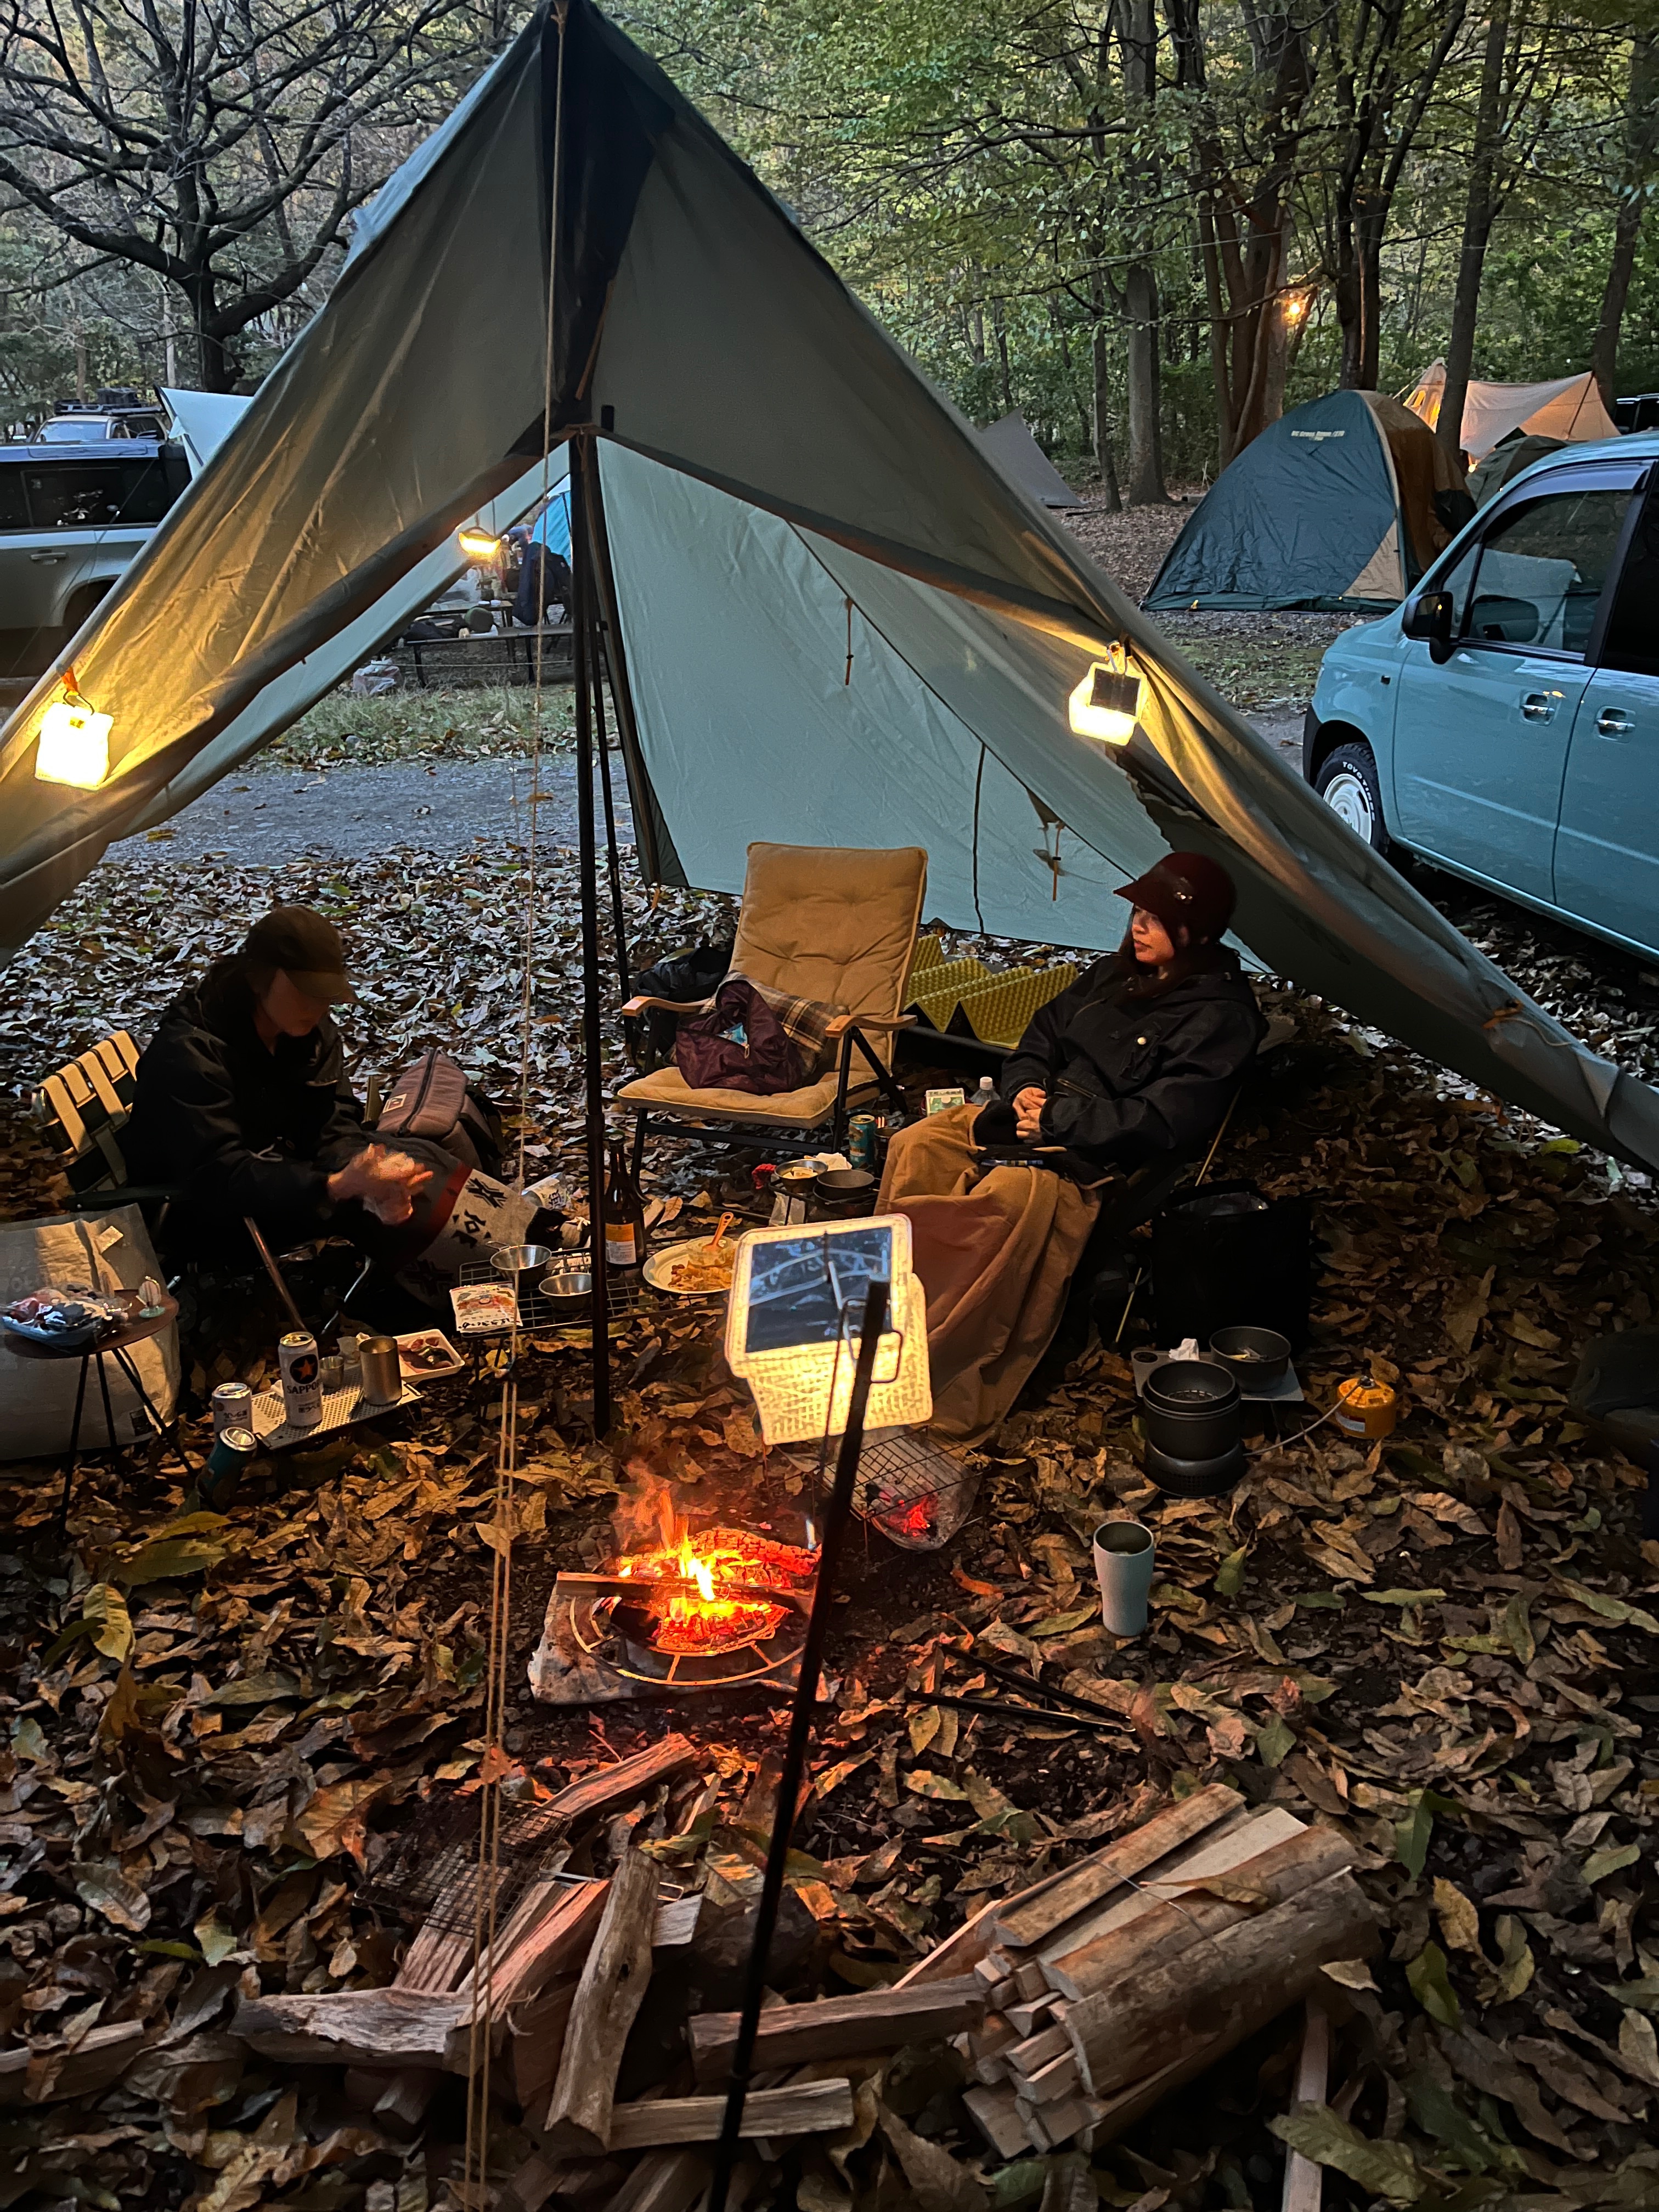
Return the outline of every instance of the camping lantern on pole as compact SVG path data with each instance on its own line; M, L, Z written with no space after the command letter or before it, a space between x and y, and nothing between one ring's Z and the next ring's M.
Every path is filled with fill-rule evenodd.
M72 670L65 671L63 697L48 704L41 716L34 771L37 780L87 789L97 789L106 779L109 765L108 740L113 717L94 709L77 692Z
M1074 733L1117 745L1127 744L1139 719L1144 678L1130 666L1126 648L1119 643L1105 661L1095 661L1068 697L1069 725Z

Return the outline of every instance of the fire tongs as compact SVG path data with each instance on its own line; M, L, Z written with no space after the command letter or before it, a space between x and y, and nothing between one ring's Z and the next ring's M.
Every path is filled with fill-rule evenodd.
M1115 1729L1119 1723L1083 1697L986 1659L975 1657L973 1668L1030 1698L1049 1700L1049 1704L1017 1705L1000 1698L980 1697L942 1691L931 1693L917 1692L907 1698L907 1704L942 1705L1012 1722L1106 1732Z

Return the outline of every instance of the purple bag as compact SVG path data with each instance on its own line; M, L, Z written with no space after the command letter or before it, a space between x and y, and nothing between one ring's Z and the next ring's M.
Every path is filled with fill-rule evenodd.
M725 1089L759 1095L772 1095L799 1089L805 1079L801 1053L771 1007L751 983L740 978L726 980L718 987L711 1011L684 1022L678 1030L675 1044L675 1060L688 1085L695 1090Z

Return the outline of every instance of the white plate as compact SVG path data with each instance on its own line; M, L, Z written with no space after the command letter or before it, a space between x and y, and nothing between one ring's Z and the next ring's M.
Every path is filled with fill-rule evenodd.
M678 1261L707 1245L708 1239L704 1236L678 1242L647 1254L643 1270L645 1280L653 1288L682 1298L725 1297L727 1294L725 1290L692 1291L678 1288L670 1279L670 1271ZM727 1237L727 1244L736 1241Z
M400 1371L406 1379L417 1382L461 1371L465 1364L442 1332L434 1328L404 1334L395 1339L399 1349ZM428 1365L411 1364L406 1355L416 1345L441 1349L445 1357L442 1363Z

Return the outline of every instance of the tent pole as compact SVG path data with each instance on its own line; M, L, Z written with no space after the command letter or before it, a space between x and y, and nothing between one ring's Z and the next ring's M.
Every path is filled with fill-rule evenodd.
M596 721L596 740L602 781L615 955L622 1000L632 994L612 782L602 681L610 661L604 634L608 626L602 577L604 565L590 547L592 577L599 588L594 594L595 641L592 692ZM576 453L584 472L585 505L591 531L601 512L597 447L592 441L581 441Z
M605 1134L602 1060L602 1027L592 720L592 563L586 516L586 438L572 436L577 465L571 472L573 640L577 765L577 793L590 1260L592 1290L591 1307L592 1424L596 1438L607 1433L611 1425L608 1279L603 1216L605 1165Z
M658 885L667 880L658 830L657 803L644 763L628 669L617 586L609 541L608 521L596 446L588 512L594 556L594 579L605 632L606 666L632 805L637 862L644 879ZM672 879L684 882L683 874Z

